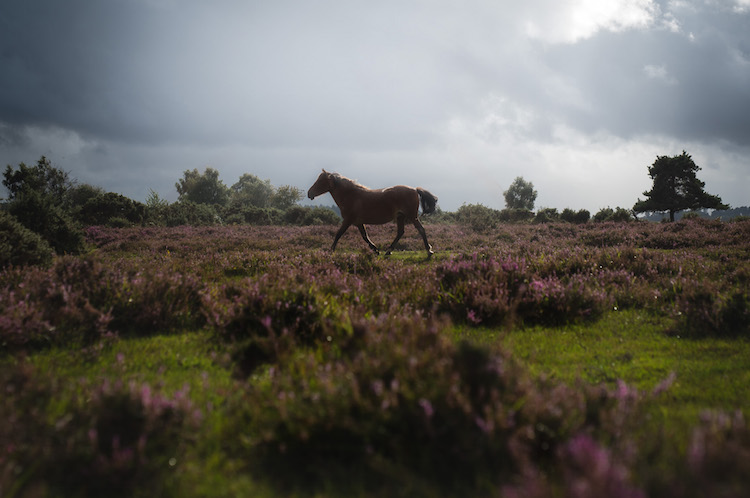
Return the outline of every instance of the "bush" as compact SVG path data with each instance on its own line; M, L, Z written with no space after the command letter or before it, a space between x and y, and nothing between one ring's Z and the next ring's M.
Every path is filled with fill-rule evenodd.
M286 210L283 216L284 222L291 225L301 226L318 225L335 225L341 223L341 217L329 208L318 206L314 207L292 206Z
M484 206L480 204L464 204L456 211L456 219L459 224L468 226L473 230L480 233L495 229L499 220L499 211Z
M614 222L625 222L632 221L635 219L631 210L628 210L624 208L618 207L615 209L609 207L600 209L593 217L594 221L599 222L613 221Z
M534 218L534 223L548 223L552 222L559 221L560 217L558 213L556 208L545 208L539 210Z
M225 210L224 215L227 223L234 224L246 224L263 226L280 225L283 223L283 213L281 210L274 208L259 207L250 205L239 207L235 203L232 208Z
M418 313L400 315L392 313L374 318L353 320L351 332L332 332L329 345L310 352L299 352L282 368L269 369L262 384L249 382L230 402L228 420L223 433L224 446L260 479L268 479L292 495L295 487L317 490L330 483L349 483L355 495L358 486L378 495L472 495L471 491L524 474L532 461L548 469L559 451L566 451L576 433L611 434L639 423L635 413L642 395L622 385L612 392L603 387L575 389L544 381L534 381L509 355L451 341L443 331L450 324L426 318Z
M78 254L84 250L84 237L81 229L63 209L51 202L50 198L33 191L28 191L18 195L8 204L8 212L16 218L26 228L40 235L54 249L57 254Z
M206 204L198 204L191 201L181 201L170 204L162 213L166 226L172 227L185 225L194 226L204 226L220 224L222 221L217 212L214 206Z
M584 224L588 222L590 218L590 214L588 210L583 209L576 212L569 208L565 208L560 215L560 219L569 223L580 224Z
M750 337L750 301L746 291L737 289L729 292L721 289L714 283L700 281L691 281L683 284L681 291L676 299L679 321L677 325L677 330L684 335L692 337L715 337L719 336L734 337Z
M54 253L51 247L42 237L21 225L13 216L4 211L0 211L0 269L12 265L33 265L37 264L46 265L50 264Z
M507 223L518 223L525 222L530 220L534 217L534 213L532 211L524 209L513 209L507 208L499 211L499 221Z
M90 225L118 226L123 227L123 220L127 226L142 223L145 215L145 206L126 197L115 193L103 193L87 200L80 209L79 214L79 218L82 223Z

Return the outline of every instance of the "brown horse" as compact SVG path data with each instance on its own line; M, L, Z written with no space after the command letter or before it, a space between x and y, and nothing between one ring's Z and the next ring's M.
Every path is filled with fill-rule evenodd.
M308 197L312 199L329 191L340 209L343 222L335 237L331 250L335 250L338 241L351 225L355 225L370 248L378 255L379 251L370 239L364 224L383 224L393 221L397 222L397 235L387 250L386 255L390 254L403 234L405 221L411 222L422 236L429 259L433 253L432 248L428 242L424 228L418 218L418 211L420 203L424 214L434 212L438 198L424 189L400 185L378 190L370 189L336 173L330 173L323 170L316 181L308 191Z

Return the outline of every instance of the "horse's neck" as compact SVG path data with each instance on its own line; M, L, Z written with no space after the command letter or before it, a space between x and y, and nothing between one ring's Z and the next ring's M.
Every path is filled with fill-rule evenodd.
M330 191L331 195L338 206L340 207L344 204L359 192L367 191L367 188L349 181L341 181L338 186Z

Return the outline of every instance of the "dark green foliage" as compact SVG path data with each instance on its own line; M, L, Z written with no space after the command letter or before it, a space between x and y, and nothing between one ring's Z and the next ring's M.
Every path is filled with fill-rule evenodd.
M137 225L142 223L145 215L145 206L122 195L114 193L104 193L88 199L81 207L79 213L79 221L86 225L107 225L123 227L130 225Z
M319 206L315 207L292 206L286 210L283 217L285 223L298 226L321 225L338 225L341 221L341 217L331 209Z
M499 216L499 220L503 222L512 223L518 223L527 222L533 218L534 214L531 210L523 209L515 209L507 208L500 211Z
M59 254L77 254L83 250L83 236L79 226L73 219L67 209L66 194L72 185L66 172L52 166L49 160L43 156L33 168L21 163L17 171L7 165L3 182L10 194L7 210L26 228L40 235Z
M494 209L486 207L480 204L463 204L457 211L455 216L458 223L468 226L476 232L482 233L496 228L500 218L500 212Z
M192 201L180 201L171 204L160 212L166 226L173 227L186 225L195 226L204 226L220 224L222 220L214 207L209 204L199 204Z
M62 205L66 194L72 186L68 173L58 168L54 167L46 157L42 156L35 166L28 167L22 162L16 171L12 166L7 165L4 175L3 185L7 188L10 194L9 199L13 200L22 195L29 192L37 192L40 196L49 197L51 203L58 206Z
M207 167L202 175L197 169L185 171L182 178L175 185L180 197L180 201L189 201L198 204L205 204L223 206L228 202L230 191L219 178L219 172L213 168Z
M9 213L0 210L0 268L4 268L10 265L32 265L39 264L46 265L52 262L53 251L47 242L39 235L23 226Z
M569 223L580 224L584 224L588 222L591 216L589 210L582 209L576 212L569 208L565 208L560 214L560 219Z
M702 208L725 210L730 208L717 196L709 194L704 191L705 183L699 180L696 175L701 168L695 164L690 155L683 151L681 155L672 157L658 156L655 162L648 169L649 175L653 181L652 189L643 193L646 199L637 201L633 208L635 213L654 212L669 212L670 221L675 221L675 213L689 209L696 210Z
M8 212L12 215L23 225L30 230L40 235L54 249L57 254L78 254L84 250L82 229L61 206L52 202L52 198L35 191L27 191L17 196L7 205Z
M560 216L556 208L544 208L539 210L534 218L534 223L546 223L555 222L560 220Z
M275 189L269 180L262 180L255 175L245 173L240 178L238 182L231 186L231 200L232 204L242 206L251 206L259 208L271 207L271 202Z
M301 190L295 187L289 185L285 185L278 188L275 188L270 199L270 205L275 208L282 210L286 210L295 206L297 202L303 198L303 194Z
M597 222L623 222L632 221L635 219L633 215L632 211L619 207L613 209L608 207L600 209L594 216L593 220Z
M273 225L282 225L284 213L279 209L268 207L259 207L251 205L239 205L234 203L225 211L224 218L225 222L229 224L242 224L266 226Z
M67 190L65 196L65 204L69 206L72 211L76 212L82 208L89 200L107 193L102 188L86 184L76 184Z
M517 177L510 186L503 194L507 209L520 209L530 211L534 209L534 203L537 196L537 192L533 187L533 183L525 181L522 177Z

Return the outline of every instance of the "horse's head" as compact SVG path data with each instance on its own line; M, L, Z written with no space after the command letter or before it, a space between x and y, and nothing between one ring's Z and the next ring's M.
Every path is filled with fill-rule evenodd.
M315 182L308 191L308 198L312 200L317 196L331 191L334 186L333 174L330 173L323 170Z

